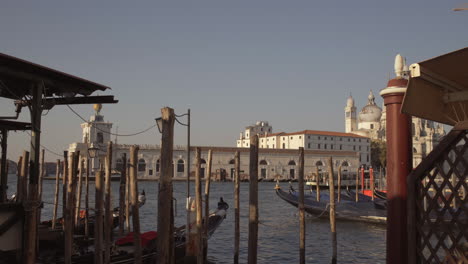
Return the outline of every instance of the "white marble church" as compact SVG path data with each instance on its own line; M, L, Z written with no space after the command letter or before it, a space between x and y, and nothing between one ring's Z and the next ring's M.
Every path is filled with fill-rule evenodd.
M367 156L361 158L359 150L369 145L368 138L351 134L343 135L323 135L321 141L327 142L319 148L305 150L305 176L309 177L315 172L317 168L321 171L326 169L326 163L329 156L333 157L335 170L341 165L344 172L344 177L355 171L361 164L361 159L366 164ZM293 149L284 149L260 148L259 153L259 178L267 180L282 179L297 179L298 151L297 147ZM101 111L101 105L94 105L95 114L90 117L89 121L82 124L82 141L70 144L68 151L73 152L79 150L82 155L86 155L88 147L92 145L100 148L100 155L105 155L108 142L111 140L111 129L113 124L105 121ZM202 162L202 175L203 175L209 148L213 151L212 172L218 178L224 170L227 180L232 179L234 171L234 156L236 151L240 151L241 171L241 178L247 178L249 166L249 149L245 147L230 147L202 146L201 150ZM158 179L160 168L159 164L160 150L160 145L139 145L138 177L145 179ZM186 146L175 146L173 155L174 179L186 179ZM130 145L122 144L114 144L112 156L113 169L118 173L122 165L122 154L126 153L128 158ZM195 150L196 146L192 146L190 156L191 161L190 174L194 178ZM95 170L99 167L99 160L96 158L91 161L90 169ZM291 137L302 137L299 135L287 135Z
M385 107L380 108L375 102L375 98L372 91L369 92L367 104L361 110L358 115L354 99L351 95L348 97L345 109L345 132L371 138L373 140L377 140L386 141L386 116ZM414 117L412 117L412 130L413 152L413 167L416 167L422 160L437 144L445 134L444 127L436 122ZM405 78L408 78L408 71L403 58L398 54L395 60L395 73Z

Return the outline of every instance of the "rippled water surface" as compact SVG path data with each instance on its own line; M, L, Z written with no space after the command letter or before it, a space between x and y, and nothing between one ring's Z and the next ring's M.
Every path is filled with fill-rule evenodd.
M299 225L297 209L277 197L274 190L274 183L259 183L259 218L258 263L299 263ZM385 262L385 226L351 222L337 222L338 250L338 263L371 263L376 264ZM233 263L234 223L233 196L233 183L229 182L223 183L216 182L211 184L210 204L213 209L221 195L231 207L227 213L227 217L220 227L209 241L209 259L214 263ZM329 221L308 216L306 220L306 263L329 263L331 256L331 239ZM139 182L139 190L146 190L147 202L140 210L140 219L142 231L155 230L157 221L157 182ZM241 229L240 262L247 263L248 227L248 183L241 183ZM185 182L174 182L174 195L177 200L177 208L176 225L183 225L186 219L184 210L185 206L186 188ZM44 185L44 192L43 199L45 203L42 219L51 219L52 206L55 181L45 180ZM112 182L113 191L114 207L118 202L118 182ZM94 183L90 187L90 200L94 205ZM14 191L15 184L13 181L15 176L11 175L10 190ZM288 183L283 183L282 188L288 188ZM195 186L192 181L191 187Z

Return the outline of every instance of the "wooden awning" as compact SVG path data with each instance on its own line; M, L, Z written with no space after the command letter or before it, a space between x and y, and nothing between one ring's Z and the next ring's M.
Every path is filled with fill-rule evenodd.
M439 122L448 125L455 125L461 122L468 121L468 47L462 49L430 59L410 66L411 76L405 96L402 108L402 112L418 117Z
M20 99L27 95L31 95L31 86L36 83L43 82L45 87L44 92L44 97L59 96L72 97L76 95L80 95L87 96L98 90L103 91L110 88L106 86L87 80L37 64L8 55L0 53L0 97L15 99Z
M4 120L0 120L0 130L4 129L9 130L31 130L31 125L30 123L14 121Z

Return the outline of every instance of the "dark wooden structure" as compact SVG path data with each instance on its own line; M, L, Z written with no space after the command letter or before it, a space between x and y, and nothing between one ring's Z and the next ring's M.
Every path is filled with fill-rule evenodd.
M13 99L15 106L15 116L6 116L0 117L1 120L18 118L23 107L27 107L30 111L31 123L31 159L29 165L30 169L28 187L27 201L24 203L27 220L24 227L27 233L24 239L29 242L24 244L23 253L23 263L36 263L37 240L38 208L40 204L38 191L39 175L39 158L42 111L51 109L54 105L109 103L118 103L112 96L89 96L97 90L106 91L109 87L99 84L46 67L1 53L0 54L0 96L9 99ZM0 240L5 238L0 236Z
M408 179L408 214L409 255L410 263L453 263L448 261L452 259L459 259L458 254L463 254L468 240L468 207L466 201L466 193L468 189L466 178L468 170L468 130L454 128L410 175Z

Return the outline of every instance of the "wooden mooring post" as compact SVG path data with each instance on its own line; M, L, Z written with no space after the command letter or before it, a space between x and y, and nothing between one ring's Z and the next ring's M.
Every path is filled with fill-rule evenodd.
M62 218L65 220L66 213L67 197L67 192L68 172L68 166L69 168L68 159L68 151L64 151L63 169L62 178ZM65 231L65 222L64 223L63 221L62 226L63 231Z
M123 159L122 165L122 169L120 178L119 195L119 236L123 236L124 234L124 228L125 212L124 210L126 202L125 192L126 188L126 172L127 162L126 153L122 153L122 161Z
M17 202L21 202L23 194L22 193L22 187L21 182L23 181L22 176L22 170L23 160L23 156L20 156L18 160L17 171L17 187L16 198Z
M337 178L338 176L337 182L338 180L337 186L338 184L337 189L337 198L338 204L341 200L341 192L342 176L342 168L341 164L338 168L338 173Z
M299 187L299 211L300 241L300 248L299 252L300 258L300 264L305 264L305 218L304 195L304 148L300 146L299 151L299 173L298 177Z
M130 232L131 230L130 219L130 208L131 204L130 191L130 165L131 164L127 163L126 182L126 186L125 195L126 199L125 214L125 223L127 232Z
M103 172L100 170L95 173L95 213L94 236L94 245L95 249L94 256L94 264L103 264L103 252L102 248L103 244L103 193L104 191Z
M112 141L109 141L107 148L107 154L105 160L105 202L104 207L105 213L104 236L104 248L105 246L104 255L104 263L110 263L110 259L111 241L113 214L112 210L111 191L112 155Z
M320 201L320 178L319 169L317 165L316 170L316 200L319 201Z
M90 174L89 167L90 163L88 158L86 158L86 169L85 188L85 236L87 240L89 237L89 175L90 177L89 172Z
M238 264L239 262L239 258L240 236L240 200L239 202L240 196L239 198L240 192L240 158L239 151L235 151L235 173L234 178L235 176L234 183L234 199L235 215L235 219L234 242L234 264Z
M208 222L209 216L209 208L210 186L211 179L212 161L212 151L211 148L208 152L208 159L206 168L205 181L205 198L204 196L205 204L204 217L203 240L203 259L205 260L207 259L208 245L208 238L209 220Z
M42 203L42 198L43 184L43 180L45 176L46 170L45 161L45 149L42 149L41 154L40 169L38 187L38 202L39 204ZM41 209L40 205L37 210L37 223L40 223L42 210Z
M60 183L60 165L61 161L58 159L57 158L56 165L56 181L55 186L54 205L52 223L52 229L55 229L56 225L57 213L58 209L59 197L59 193L60 187L59 189Z
M330 226L331 230L332 246L332 258L331 262L332 264L336 264L337 262L337 239L336 228L335 209L336 205L335 204L335 190L334 179L333 162L332 157L329 157L328 162L329 181L330 207Z
M257 264L257 254L258 232L258 152L259 148L258 144L259 140L258 135L256 135L250 138L250 147L249 170L249 213L248 246L248 264Z
M76 196L77 196L76 200L75 213L74 223L75 221L75 228L78 227L80 219L81 199L82 192L82 188L84 172L84 161L79 156L79 163L78 186Z
M65 238L64 249L64 260L65 264L70 264L71 260L73 245L73 235L74 227L73 222L74 198L73 187L76 175L75 163L76 161L75 157L77 154L76 152L72 152L70 157L69 170L68 174L67 195L67 201L65 213L64 224L64 229L65 227L64 234Z
M200 165L201 156L201 152L200 148L196 148L196 158L197 166L196 164L197 169L195 175L195 185L196 219L196 239L197 259L197 263L204 263L203 245L202 238L202 205L201 182L201 169Z
M139 146L131 146L130 151L130 162L129 167L130 171L129 176L131 203L131 208L133 224L134 244L134 252L135 264L142 264L142 253L141 244L140 229L139 214L138 195L137 172L138 160L138 156ZM159 230L159 225L158 228L158 242L161 238ZM159 263L170 263L168 262L158 262ZM172 200L167 201L170 205L171 201ZM157 255L159 256L160 251Z
M355 201L358 202L359 200L359 174L360 170L358 166L357 171L355 182L355 186L356 184L355 189L356 187L355 196Z
M172 206L173 192L172 179L174 171L172 163L173 155L174 127L175 118L174 109L167 107L161 109L162 123L161 153L160 160L161 170L159 183L158 204L158 214L157 218L158 228L158 238L157 242L159 251L157 257L157 263L165 263L172 264L174 261L174 238L173 234L174 230L173 223L173 210Z
M22 160L21 171L19 181L19 189L18 187L19 195L19 199L18 201L22 202L26 201L27 197L27 181L29 170L29 153L28 151L24 151Z

